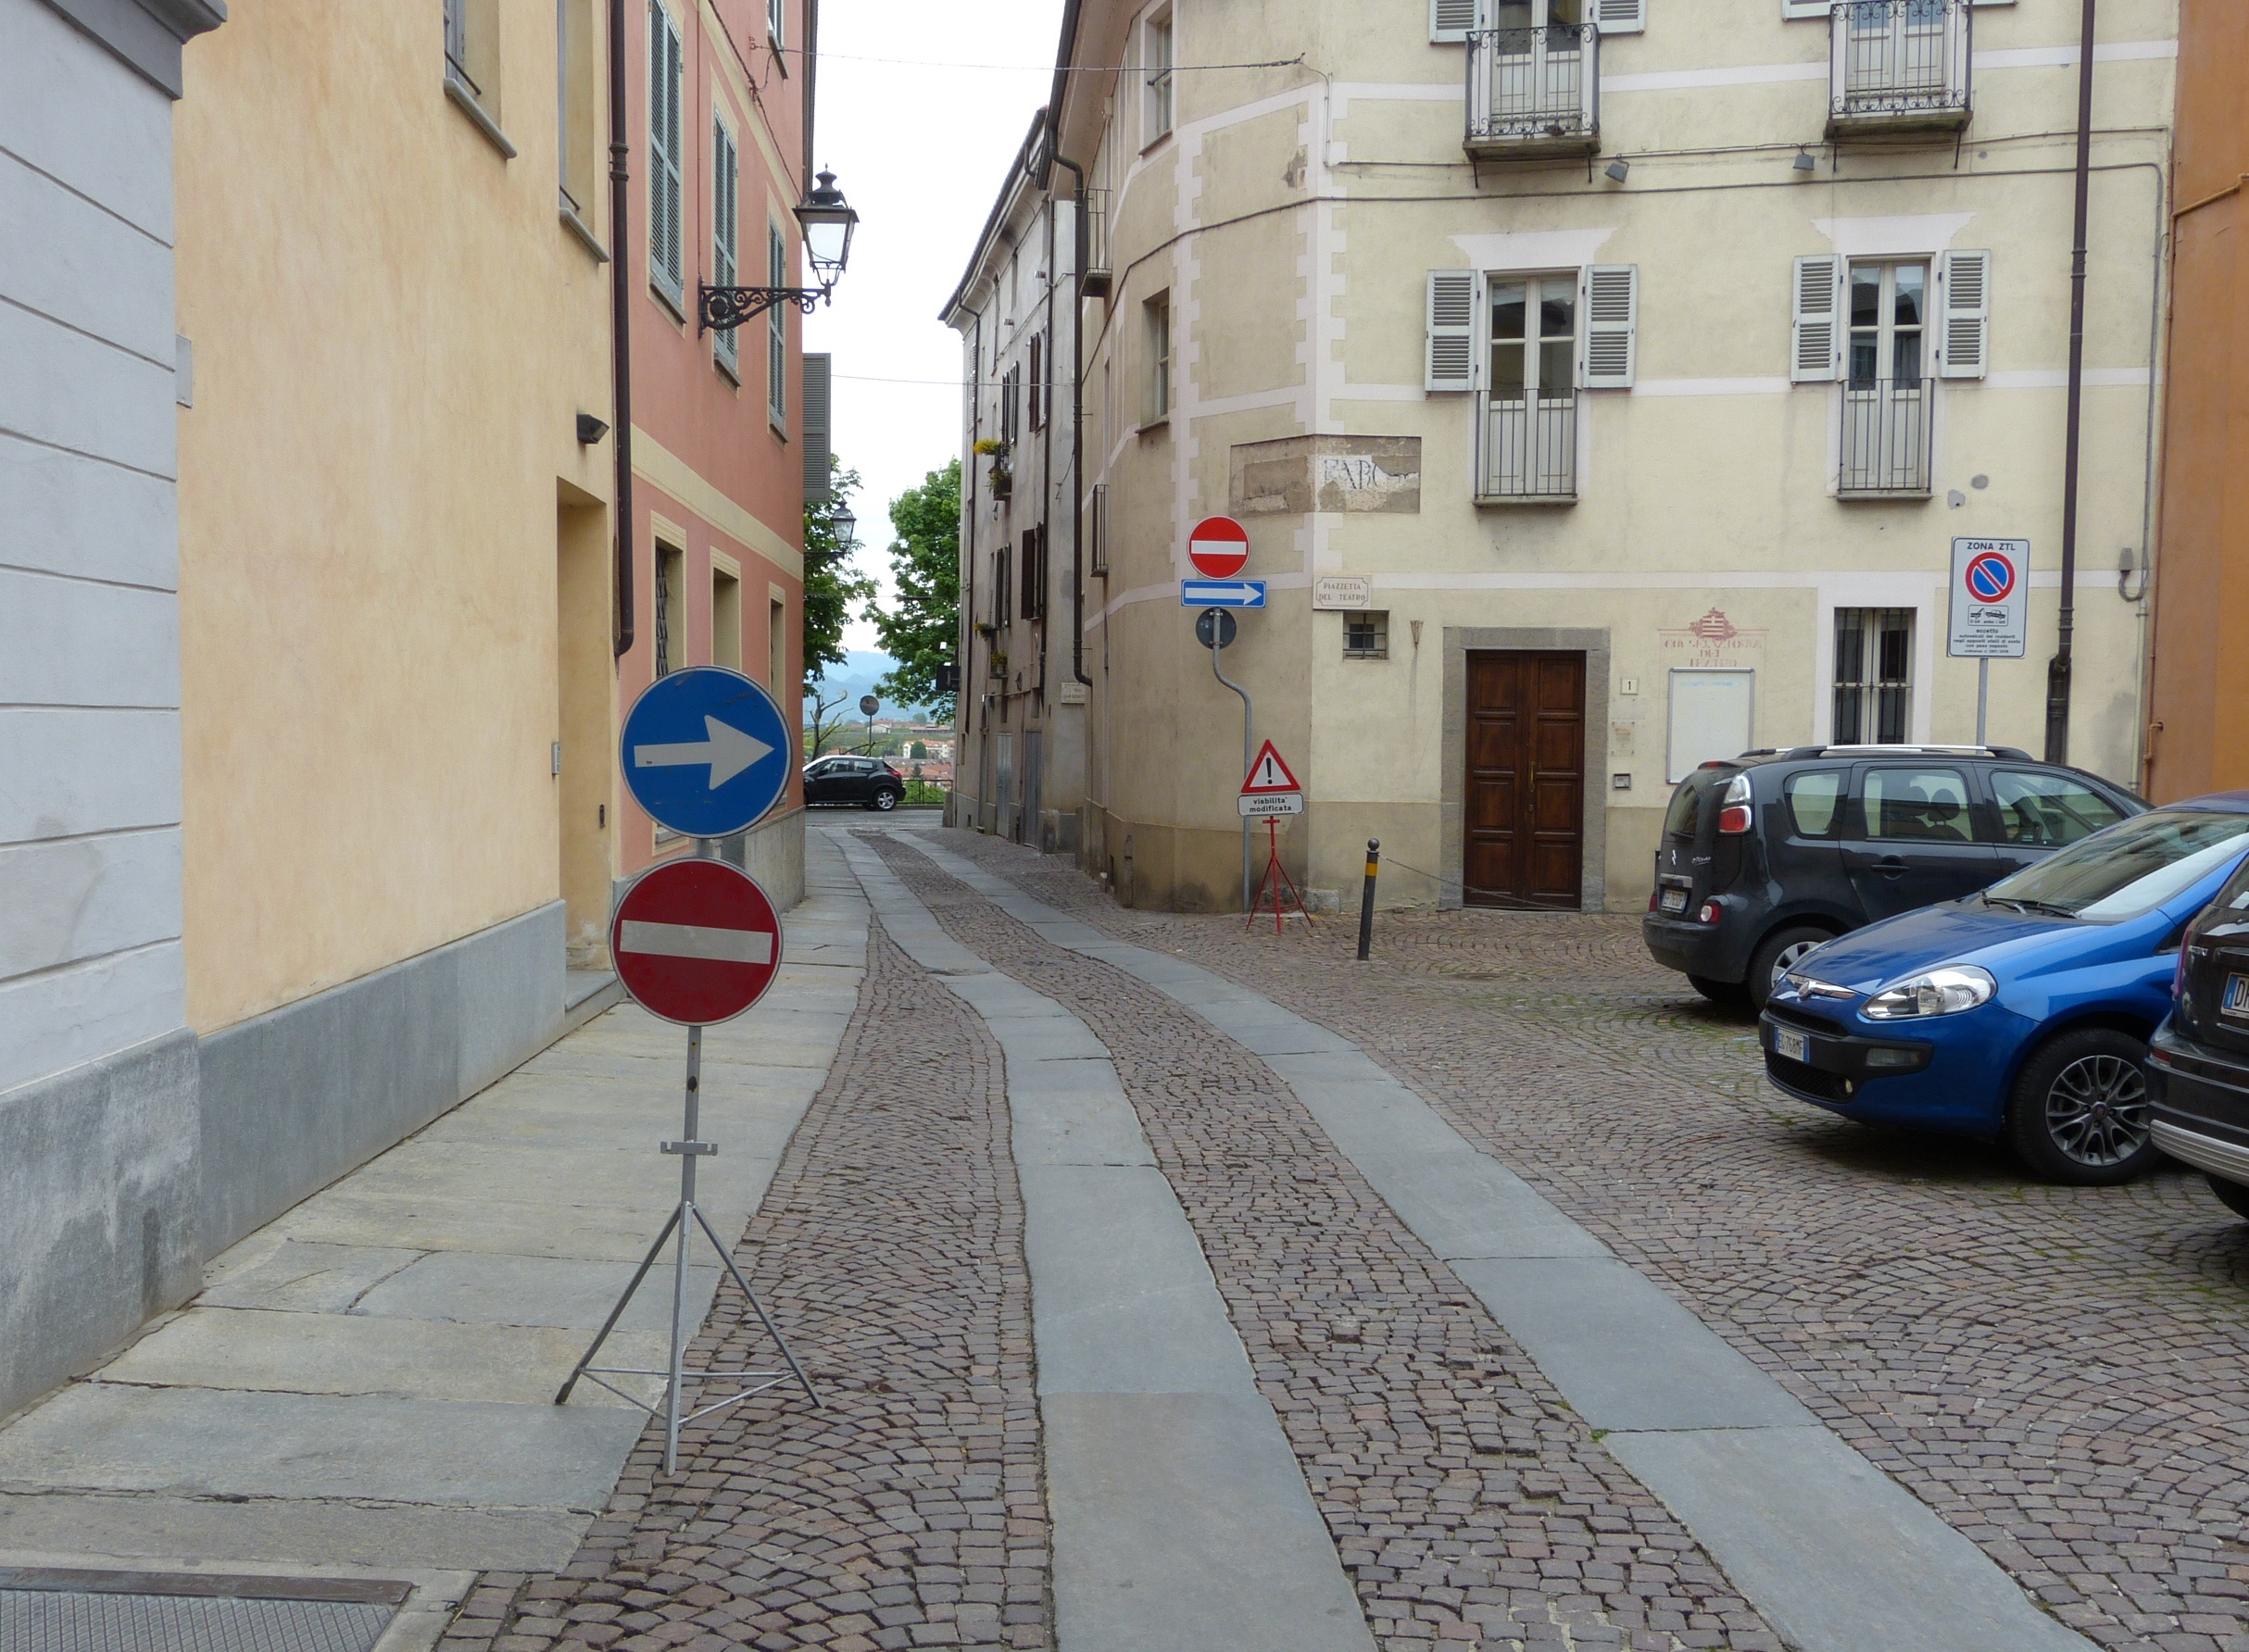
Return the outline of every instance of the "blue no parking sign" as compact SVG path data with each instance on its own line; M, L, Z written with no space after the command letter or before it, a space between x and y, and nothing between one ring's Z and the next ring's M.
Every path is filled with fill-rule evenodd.
M776 704L763 688L739 672L718 667L693 667L660 677L638 697L624 721L620 760L626 783L642 808L660 824L686 836L722 837L745 829L770 810L786 790L792 765L792 737Z
M1965 538L1954 539L1947 654L1954 657L2021 658L2027 652L2028 595L2030 547L2029 540Z

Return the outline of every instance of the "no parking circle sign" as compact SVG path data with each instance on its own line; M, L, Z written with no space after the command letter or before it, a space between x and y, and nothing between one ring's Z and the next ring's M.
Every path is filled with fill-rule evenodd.
M1953 563L1950 594L1948 655L1954 657L2020 658L2027 654L2029 540L1955 538L1953 543Z

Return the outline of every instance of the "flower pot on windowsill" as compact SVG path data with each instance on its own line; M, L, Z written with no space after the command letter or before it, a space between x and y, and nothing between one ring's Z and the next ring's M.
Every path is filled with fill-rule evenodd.
M1007 672L1008 657L1004 651L993 650L988 655L988 667L989 674L995 677L1004 678Z

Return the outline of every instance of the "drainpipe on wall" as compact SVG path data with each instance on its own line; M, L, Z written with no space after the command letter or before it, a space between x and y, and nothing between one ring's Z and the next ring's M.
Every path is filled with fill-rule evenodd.
M2049 663L2045 760L2056 764L2067 762L2069 730L2083 376L2084 324L2087 281L2093 69L2096 0L2082 0L2073 234L2071 313L2068 362L2060 594L2057 651Z
M1038 181L1045 203L1048 285L1045 296L1044 338L1040 367L1046 382L1037 387L1041 399L1041 429L1042 447L1039 539L1041 584L1039 626L1040 639L1037 699L1043 717L1052 717L1047 696L1047 673L1051 646L1050 588L1050 519L1052 512L1052 457L1054 427L1057 421L1049 387L1054 381L1053 357L1055 342L1054 307L1057 243L1052 199L1042 176Z
M624 0L609 0L610 203L613 391L614 522L614 608L613 656L621 657L632 648L634 638L629 318L628 158L629 153Z
M1059 141L1058 117L1049 115L1049 150L1054 162L1074 173L1074 237L1071 382L1073 397L1070 479L1072 511L1073 579L1072 674L1077 682L1090 686L1092 681L1084 669L1083 586L1085 561L1082 541L1083 484L1082 459L1083 397L1082 354L1079 333L1083 312L1083 275L1090 249L1084 170L1080 165L1062 155L1054 146ZM1050 359L1055 334L1049 320L1049 351Z

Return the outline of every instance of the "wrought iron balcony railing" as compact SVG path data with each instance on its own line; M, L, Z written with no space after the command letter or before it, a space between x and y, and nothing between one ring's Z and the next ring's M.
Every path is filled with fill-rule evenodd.
M1830 101L1828 134L1832 138L1910 131L1954 132L1967 123L1971 111L1973 9L1969 0L1839 0L1831 13Z
M1578 394L1573 389L1558 396L1484 394L1478 397L1476 474L1477 503L1570 504L1576 501Z
M1464 148L1474 157L1591 153L1598 146L1600 31L1595 24L1471 31L1466 36L1466 121Z
M1841 466L1837 492L1842 497L1920 497L1930 494L1930 454L1934 381L1928 378L1846 382L1841 388Z

